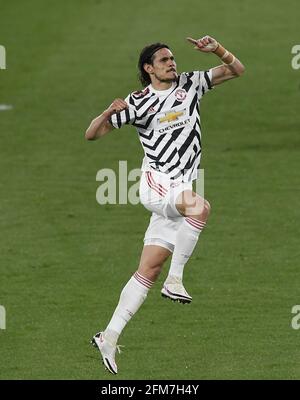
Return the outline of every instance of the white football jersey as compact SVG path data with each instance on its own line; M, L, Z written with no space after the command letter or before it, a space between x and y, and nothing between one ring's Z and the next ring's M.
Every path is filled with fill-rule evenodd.
M196 179L201 157L201 129L199 101L206 92L211 89L212 70L181 73L169 90L158 91L153 88L151 84L142 91L130 93L125 100L129 107L121 112L112 115L110 122L116 129L125 124L131 124L136 127L145 154L142 166L142 171L155 170L168 175L170 179L177 179L186 182Z

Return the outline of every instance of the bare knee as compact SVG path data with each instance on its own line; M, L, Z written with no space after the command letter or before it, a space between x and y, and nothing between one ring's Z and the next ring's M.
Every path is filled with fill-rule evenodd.
M142 252L138 270L141 275L150 280L154 282L159 275L162 269L164 263L166 259L170 256L171 252L167 249L160 246L154 245L145 245Z
M142 260L144 261L140 263L138 270L139 273L146 278L154 282L158 277L162 269L163 265L163 263L153 263L150 259L149 261L145 260Z
M208 219L210 213L211 207L209 202L205 199L201 199L201 201L199 201L199 204L197 204L195 212L195 218L205 221Z
M208 219L211 209L210 203L205 199L204 198L198 197L193 208L190 208L186 216L192 217L198 219L202 221L206 221Z
M177 197L176 202L176 208L183 216L188 217L192 217L203 221L207 220L210 213L211 208L210 204L207 200L200 196L196 193L189 190L183 192Z

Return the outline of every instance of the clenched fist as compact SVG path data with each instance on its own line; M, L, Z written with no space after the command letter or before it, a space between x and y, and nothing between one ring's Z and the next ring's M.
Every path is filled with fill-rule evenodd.
M128 104L122 99L120 98L118 98L114 100L107 110L105 110L105 114L109 116L110 116L118 112L120 112L127 108L128 108Z

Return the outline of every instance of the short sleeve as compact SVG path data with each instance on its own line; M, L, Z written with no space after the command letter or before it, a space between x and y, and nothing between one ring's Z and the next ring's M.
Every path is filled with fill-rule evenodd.
M202 71L198 71L199 77L199 87L198 89L199 99L207 92L212 89L212 69L208 69L210 70Z
M136 118L136 114L135 107L129 102L130 96L131 95L128 95L125 100L128 105L128 108L120 112L118 112L112 115L109 119L109 121L114 128L120 129L123 125L128 124L132 124L134 123Z

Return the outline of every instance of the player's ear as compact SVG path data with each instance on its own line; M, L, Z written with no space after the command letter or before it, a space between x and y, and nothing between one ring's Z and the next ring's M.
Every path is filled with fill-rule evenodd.
M149 74L153 73L153 66L150 64L145 63L143 66L144 70Z

